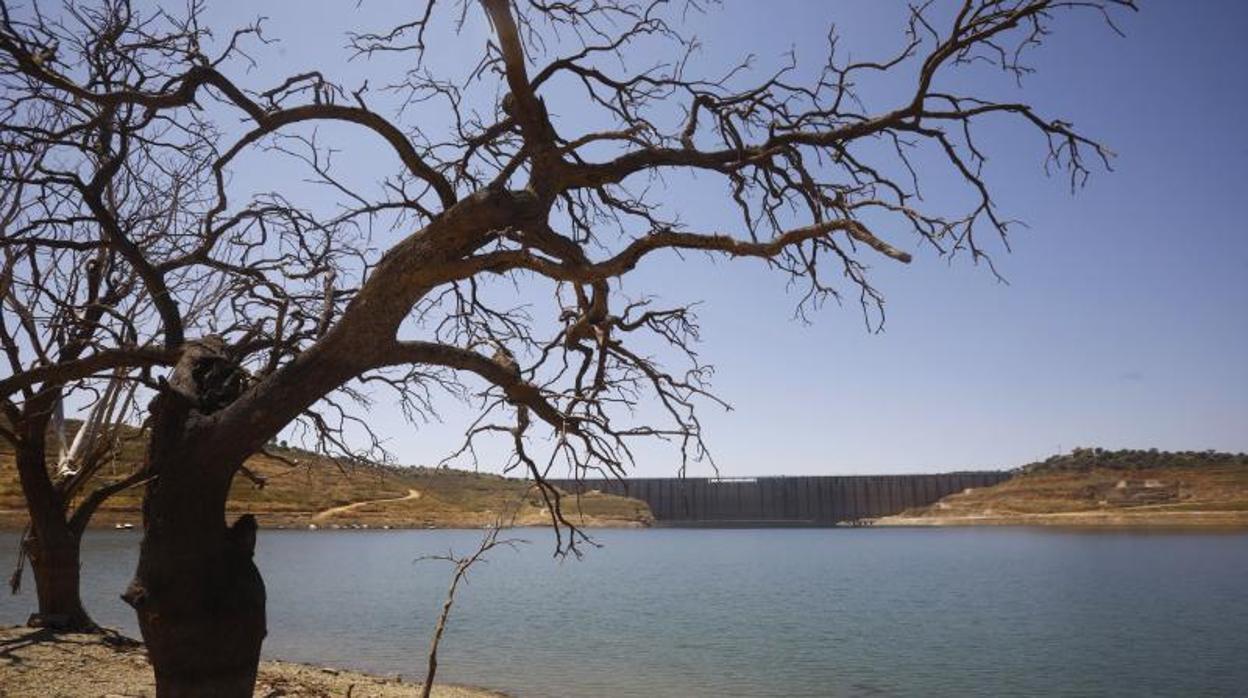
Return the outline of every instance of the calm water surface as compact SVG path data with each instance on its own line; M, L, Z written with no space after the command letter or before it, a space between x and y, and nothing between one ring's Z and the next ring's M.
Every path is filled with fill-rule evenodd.
M988 529L936 530L653 530L603 531L596 536L604 546L580 561L554 561L549 531L518 531L532 542L515 552L497 551L462 590L442 647L440 678L505 690L517 696L1248 696L1248 534L1185 534ZM446 564L413 561L421 555L472 550L480 531L274 531L261 533L257 555L270 592L267 656L414 677L421 675L429 635L449 578ZM87 536L83 574L88 606L98 621L137 634L132 615L119 599L137 557L138 533L108 531ZM33 604L30 583L22 595L0 599L0 623L21 623ZM0 550L13 551L15 535L3 533Z

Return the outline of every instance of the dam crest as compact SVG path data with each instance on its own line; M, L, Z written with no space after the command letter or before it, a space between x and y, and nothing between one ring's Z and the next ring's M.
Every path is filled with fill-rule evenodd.
M838 476L775 476L707 478L553 479L551 483L573 494L594 491L636 498L646 502L659 525L710 526L830 526L867 520L899 513L910 508L930 505L949 495L969 489L992 486L1010 478L1010 473L1002 471L964 471L935 474Z

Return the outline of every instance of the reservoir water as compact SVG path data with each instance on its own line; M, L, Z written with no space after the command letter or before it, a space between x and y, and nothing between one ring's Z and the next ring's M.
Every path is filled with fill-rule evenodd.
M461 589L441 651L439 678L531 696L1248 696L1248 533L1182 533L1016 529L611 530L594 533L601 546L579 560L555 561L550 531L524 528L510 534L531 541L515 551L496 550ZM416 557L475 548L481 531L267 531L260 536L256 554L270 594L267 657L418 677L449 577L449 565ZM119 599L137 558L138 532L90 532L84 544L85 601L96 620L138 636L132 615ZM0 597L0 624L22 623L34 603L30 576L21 595ZM15 532L0 533L4 561L14 559Z

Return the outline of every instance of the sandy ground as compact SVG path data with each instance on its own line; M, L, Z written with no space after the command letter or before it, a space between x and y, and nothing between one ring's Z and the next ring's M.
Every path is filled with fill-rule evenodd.
M22 627L0 628L0 698L147 698L155 695L154 679L141 644L119 635L52 634L42 630ZM262 661L255 694L256 698L323 698L345 696L356 698L399 698L419 695L419 685L359 673L284 662ZM475 688L436 684L431 695L441 698L503 698L505 694Z

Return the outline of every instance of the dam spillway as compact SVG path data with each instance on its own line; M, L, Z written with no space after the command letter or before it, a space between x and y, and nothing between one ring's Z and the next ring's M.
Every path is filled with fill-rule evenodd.
M657 524L701 526L829 526L860 521L899 513L913 507L929 505L948 495L968 489L992 486L1009 478L1010 473L1002 471L966 471L937 474L840 476L780 476L717 478L654 478L551 480L553 484L570 493L597 491L639 499L648 503Z

